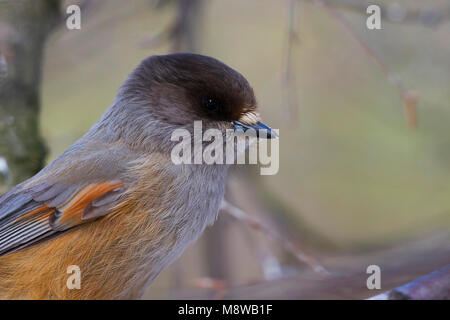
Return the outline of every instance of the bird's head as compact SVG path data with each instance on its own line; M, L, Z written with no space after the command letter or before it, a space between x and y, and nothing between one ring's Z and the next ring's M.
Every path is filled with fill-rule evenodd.
M268 137L274 137L275 133L261 122L253 89L241 74L216 59L202 55L187 53L178 53L166 55L152 56L143 60L139 66L132 72L120 90L117 101L126 109L132 113L135 130L153 130L156 124L159 128L159 135L165 135L177 128L185 128L192 131L194 121L202 120L203 129L216 128L223 131L232 128L245 131L251 128L256 130L263 129L267 130Z

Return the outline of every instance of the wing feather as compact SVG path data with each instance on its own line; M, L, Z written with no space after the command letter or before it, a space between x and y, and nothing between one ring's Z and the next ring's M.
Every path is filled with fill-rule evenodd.
M0 256L26 247L38 241L49 238L59 233L64 232L76 226L103 215L109 213L114 206L119 201L124 189L121 181L108 181L90 184L65 186L61 184L49 184L34 186L26 189L14 188L0 198Z

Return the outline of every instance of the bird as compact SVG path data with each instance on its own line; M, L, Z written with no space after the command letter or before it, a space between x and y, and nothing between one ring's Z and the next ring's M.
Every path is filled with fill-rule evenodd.
M170 140L171 132L181 128L193 133L193 121L201 120L204 128L227 130L268 129L268 139L277 135L270 128L262 123L253 89L243 75L215 58L191 53L175 53L166 55L153 55L143 60L129 75L119 89L111 105L86 134L34 176L16 186L0 197L0 299L139 299L159 273L167 267L216 220L224 194L228 164L173 164L170 151L176 142ZM71 288L67 283L69 265L79 268L80 288Z

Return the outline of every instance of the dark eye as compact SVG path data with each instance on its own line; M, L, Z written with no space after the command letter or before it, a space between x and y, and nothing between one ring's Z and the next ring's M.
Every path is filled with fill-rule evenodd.
M219 102L216 99L208 97L202 99L202 104L204 108L211 112L217 111L220 107L220 106Z

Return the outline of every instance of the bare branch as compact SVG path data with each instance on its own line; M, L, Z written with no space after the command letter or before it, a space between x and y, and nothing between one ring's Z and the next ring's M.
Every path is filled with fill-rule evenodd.
M273 240L282 245L284 249L294 255L297 259L299 261L308 265L316 272L324 276L329 276L330 274L315 258L310 256L305 253L295 244L285 237L280 234L273 228L269 226L263 222L252 216L247 215L244 211L237 207L224 200L222 203L222 209L236 219L244 223L250 227L264 234Z
M407 300L411 299L416 300L450 300L450 264L440 269L404 285L371 298L368 300Z
M197 41L199 36L195 36L195 26L200 17L202 6L203 8L203 0L179 0L176 2L177 6L177 15L173 22L168 27L156 32L147 39L141 42L139 46L146 47L154 47L162 45L163 43L170 42L172 47L171 52L186 51L195 51L198 47Z
M299 43L297 12L297 0L291 0L288 9L288 14L287 37L283 70L283 77L282 82L285 93L283 96L285 96L287 100L285 112L285 118L286 122L291 124L295 122L298 117L298 103L296 93L295 75L293 71L294 57L293 50L294 52L294 45Z

